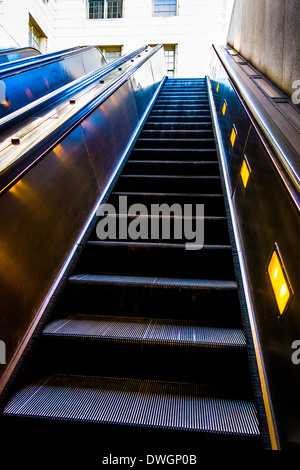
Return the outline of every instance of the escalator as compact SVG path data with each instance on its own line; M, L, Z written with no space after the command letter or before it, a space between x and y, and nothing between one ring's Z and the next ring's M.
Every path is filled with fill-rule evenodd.
M266 445L262 437L264 417L257 388L257 372L253 360L253 347L243 303L243 294L230 215L217 151L207 87L207 80L203 79L167 79L162 88L119 176L105 202L116 209L116 235L110 239L99 239L99 225L106 215L99 214L90 227L85 241L80 246L80 256L68 277L64 290L56 301L51 317L44 326L38 345L31 360L26 383L9 398L3 413L5 421L15 426L30 425L86 430L91 428L101 436L101 442L121 436L115 447L154 443L163 447L169 437L177 449L198 448L259 449ZM197 204L204 204L204 246L200 249L186 250L187 235L165 237L161 229L154 240L150 237L131 239L128 228L138 214L120 210L120 198L134 209L137 203L147 209L143 224L149 235L153 223L152 204L187 205L193 208L190 217L195 228L199 217L195 210ZM168 218L173 227L177 215L170 213ZM126 227L125 235L118 231L122 220ZM164 213L156 216L161 224Z
M16 48L4 49L0 50L0 65L4 64L9 63L20 60L25 59L29 57L33 57L38 56L42 53L36 49L31 47L25 47L23 48Z
M1 119L0 176L0 285L1 307L0 354L0 424L24 440L30 428L30 439L43 439L49 429L57 438L75 434L80 446L85 439L90 448L114 452L176 451L181 453L220 449L251 451L255 449L299 448L299 419L295 411L300 390L294 348L300 330L298 282L299 186L299 110L284 94L268 95L261 83L272 85L230 48L216 48L209 77L194 79L167 79L163 47L142 47L114 62L77 79Z
M63 87L106 65L106 61L99 48L92 46L86 47L75 47L58 52L20 57L12 62L8 62L0 63L0 119L8 116L14 112Z

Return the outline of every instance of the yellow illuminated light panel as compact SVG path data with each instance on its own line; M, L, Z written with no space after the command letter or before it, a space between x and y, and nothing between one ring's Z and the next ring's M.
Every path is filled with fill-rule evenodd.
M225 99L222 110L222 114L225 116L226 111L227 107L227 103Z
M236 139L237 133L236 128L235 130L235 126L233 126L231 135L230 139L232 146L233 147L234 147Z
M220 84L218 83L216 88L217 94L219 91Z
M244 158L240 174L241 174L242 181L243 183L244 189L246 189L250 175L250 169L248 164L245 158Z
M268 272L273 290L278 307L281 317L285 311L290 299L292 294L292 290L289 284L285 270L283 265L280 259L276 247L272 254L271 259L268 266Z

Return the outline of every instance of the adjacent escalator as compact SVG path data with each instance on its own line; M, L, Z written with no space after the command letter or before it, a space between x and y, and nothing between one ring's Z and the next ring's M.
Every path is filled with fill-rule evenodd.
M124 444L136 446L139 438L145 443L145 433L150 437L148 442L166 435L179 447L194 444L199 448L261 448L260 417L257 412L248 357L249 344L245 334L230 226L224 195L205 79L167 79L125 165L107 201L115 211L116 235L99 240L99 224L107 214L99 215L65 288L55 307L51 320L45 327L31 366L31 380L8 401L4 411L5 420L63 426L93 426L102 433L100 438L121 433L121 440L113 442L116 448ZM204 204L204 246L197 250L187 250L185 233L180 237L166 236L161 229L153 240L149 237L133 239L129 227L138 214L130 211L148 209L139 220L149 235L155 218L162 223L165 214L152 215L153 204L181 207L188 205L193 208L189 216L193 224L197 223L196 204ZM126 201L129 214L121 208L120 201ZM167 218L175 225L175 211Z
M99 48L95 46L77 47L43 55L38 55L29 57L9 63L0 64L0 118L7 116L21 108L32 103L42 97L106 65L106 61Z
M40 51L34 48L30 47L26 47L22 48L16 48L4 49L0 50L0 65L9 63L20 60L25 59L29 57L35 57L41 55Z

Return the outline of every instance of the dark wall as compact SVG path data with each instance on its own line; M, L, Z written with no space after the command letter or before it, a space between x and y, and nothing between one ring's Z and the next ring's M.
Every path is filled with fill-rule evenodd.
M252 65L264 74L279 88L291 98L296 89L292 87L293 82L300 79L300 23L299 19L300 9L300 0L235 0L233 12L228 35L228 43L244 56Z

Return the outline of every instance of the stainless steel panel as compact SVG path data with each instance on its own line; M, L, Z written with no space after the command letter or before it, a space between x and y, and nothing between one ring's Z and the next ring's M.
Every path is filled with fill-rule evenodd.
M77 128L11 189L0 198L0 286L1 308L0 322L1 340L5 341L7 348L7 363L9 362L20 343L37 312L90 213L99 193L89 161L80 128ZM5 366L0 366L2 375Z
M134 75L131 79L132 86L138 112L139 117L141 118L145 111L153 95L155 90L155 86L152 71L151 65L150 61L148 61L134 73Z
M252 130L245 150L252 171L246 191L243 189L241 179L237 186L234 201L248 274L250 288L263 355L274 409L281 442L284 449L300 443L300 427L299 414L294 412L298 407L300 391L299 371L297 367L292 361L292 343L300 338L300 296L299 287L300 274L299 251L300 218L296 208L291 202L289 195L281 179L277 173L258 138L256 132ZM276 242L278 245L294 292L294 296L282 321L278 319L278 309L266 271L269 259Z
M226 162L228 171L230 176L231 194L233 194L238 181L243 159L244 151L251 125L251 123L234 90L227 76L223 67L219 66L215 70L213 77L212 84L213 94L216 106L219 123L222 135L224 148L226 156ZM236 142L233 148L230 141L233 125L235 125L237 132ZM224 101L226 101L227 105L225 117L222 112ZM216 88L219 83L219 89Z
M126 147L139 121L133 93L129 82L127 81L112 95L99 106L81 125L84 138L91 163L95 173L100 192L102 193L109 181L115 169L118 165Z
M300 135L300 109L295 107L297 106L289 102L279 102L275 104L277 107L282 113L297 130ZM300 141L298 144L298 149L300 155Z

